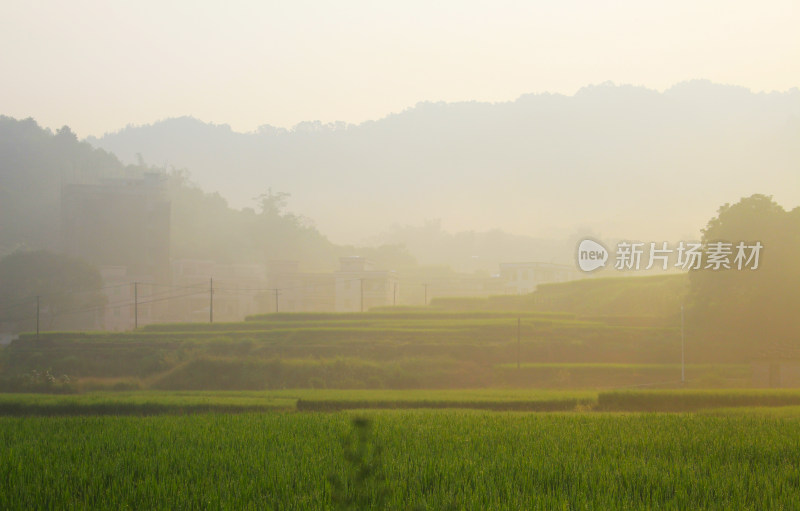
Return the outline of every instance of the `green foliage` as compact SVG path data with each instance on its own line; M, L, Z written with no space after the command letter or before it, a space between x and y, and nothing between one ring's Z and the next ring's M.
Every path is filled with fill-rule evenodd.
M445 390L378 390L285 389L262 391L177 391L91 392L83 394L5 393L0 395L0 415L14 416L27 415L139 415L205 413L243 413L273 410L324 411L328 412L347 409L372 408L458 408L465 409L545 411L570 410L580 407L590 408L597 402L597 393L589 391L555 391L499 389Z
M352 430L347 434L343 435L341 440L345 471L344 477L336 473L331 473L328 477L331 487L331 500L334 509L341 510L384 509L385 502L388 495L388 488L384 481L385 476L382 471L382 447L375 443L372 433L372 424L369 419L355 417L352 421Z
M18 376L0 378L0 392L30 392L59 394L72 393L76 391L72 381L69 376L64 374L57 376L52 373L50 369L40 370L34 369L29 372Z
M259 204L259 212L249 208L239 211L231 208L219 194L209 194L190 182L187 173L173 172L169 175L168 186L172 204L172 255L176 258L204 258L223 263L247 263L262 264L267 260L302 260L311 268L327 268L332 265L338 253L337 248L303 218L288 212L284 211L288 194L269 191L256 199Z
M19 250L56 249L60 247L60 201L61 185L66 182L89 182L100 177L118 177L124 175L124 166L110 153L92 148L88 143L78 142L74 134L65 126L56 133L43 129L32 119L18 120L0 115L0 257L4 256Z
M345 410L372 409L467 409L501 411L551 412L560 411L571 411L581 407L588 407L594 404L594 398L575 396L545 396L540 399L526 399L522 396L517 399L476 399L468 397L460 399L453 395L451 400L438 399L434 396L423 396L414 399L392 398L359 399L355 398L345 399L299 399L296 406L299 411L318 411L331 412Z
M229 392L201 393L121 392L111 393L105 392L75 395L71 394L64 395L42 394L0 394L0 415L7 416L138 415L213 413L248 413L295 409L296 398L278 394Z
M151 385L167 388L203 389L224 388L258 389L269 388L301 388L311 386L312 379L327 388L361 388L365 387L410 388L473 387L512 382L494 366L517 359L516 325L502 324L456 330L449 329L419 330L343 329L252 331L200 339L199 334L151 333L120 338L101 334L79 338L45 336L40 340L24 337L5 350L3 370L10 374L44 365L81 378L147 378ZM524 340L519 349L522 360L579 361L586 362L603 360L603 353L614 353L617 358L608 362L660 362L676 358L675 333L671 331L618 327L598 329L577 326L527 325L521 330ZM592 384L606 386L610 381L599 377ZM535 377L515 384L533 384Z
M760 390L743 389L739 390L633 390L606 392L601 392L598 397L598 406L600 410L663 412L686 412L707 409L733 407L766 407L800 405L800 391L794 390Z
M703 269L690 272L691 290L691 307L687 313L687 323L705 343L709 351L740 352L744 357L763 356L781 357L789 355L800 348L800 325L796 317L800 304L800 227L800 207L788 213L768 196L754 195L732 205L726 204L718 210L718 215L710 220L703 232L703 243L722 241L733 243L735 256L738 241L749 245L759 241L762 246L758 269L737 269L734 265L729 269Z
M641 277L618 277L585 279L562 283L542 284L529 298L536 310L552 310L572 312L580 316L631 316L674 319L688 291L688 282L685 274L673 274Z
M153 378L150 387L167 390L241 390L317 388L346 389L383 388L407 389L412 388L479 387L490 383L490 374L472 364L443 359L401 359L382 363L356 358L306 359L276 358L267 359L249 358L227 358L202 356L191 360Z
M271 259L291 259L303 261L307 270L332 270L337 257L351 254L357 249L333 244L312 226L309 220L286 211L288 194L270 190L254 198L258 208L232 209L218 193L207 193L190 181L188 172L182 170L148 167L140 156L138 165L126 167L112 154L78 141L76 135L66 126L54 133L40 127L32 118L20 121L0 115L0 257L18 250L58 249L62 246L61 185L71 183L94 184L104 179L139 177L145 172L157 173L165 177L171 205L171 257L215 260L220 263L263 263ZM401 245L390 245L358 251L382 264L414 265L415 261ZM120 228L117 240L125 240L127 233Z
M349 321L390 320L407 322L407 320L422 320L427 322L449 320L457 320L461 321L471 319L485 320L490 319L515 319L519 317L527 318L571 320L575 318L574 314L553 312L509 311L479 311L475 312L438 310L434 308L410 308L399 307L388 310L381 310L373 312L351 313L273 313L248 316L245 321L263 323L287 321L292 322L327 321ZM158 329L160 325L152 325L152 328Z
M620 381L613 373L588 370L574 371L571 381L561 377L561 370L543 376L526 371L519 373L498 369L496 365L515 363L519 354L521 363L581 363L654 364L680 360L679 336L675 328L609 325L604 322L576 320L570 315L548 313L407 311L354 314L281 314L258 316L240 323L152 325L136 332L116 333L101 332L91 333L49 332L40 336L24 335L5 350L3 368L9 375L43 366L81 378L138 379L145 386L169 389L259 389L320 387L331 388L468 388L497 385L527 386L608 386ZM517 318L521 320L517 347ZM624 379L623 384L642 383Z
M641 386L664 387L674 386L681 381L681 364L636 364L602 363L529 363L517 368L516 364L503 364L495 367L494 384L517 387L528 386L542 388L615 388L639 385ZM746 364L692 364L685 367L686 385L693 388L710 387L745 387L750 385L752 380L752 368Z

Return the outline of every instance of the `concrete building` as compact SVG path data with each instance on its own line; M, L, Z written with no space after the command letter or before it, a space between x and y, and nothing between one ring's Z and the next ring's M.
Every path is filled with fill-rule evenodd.
M572 266L551 263L535 262L523 262L519 263L500 263L500 277L504 283L504 292L508 294L525 294L534 292L539 284L575 280L583 277L580 271Z
M129 275L148 276L158 283L170 284L170 221L171 207L161 175L152 173L136 179L108 179L96 184L67 184L62 191L62 230L64 251L68 254L79 257L98 266L113 266L124 267Z

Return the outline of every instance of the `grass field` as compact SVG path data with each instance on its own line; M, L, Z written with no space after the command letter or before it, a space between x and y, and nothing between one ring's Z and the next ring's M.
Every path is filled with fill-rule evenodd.
M164 391L100 392L72 395L26 394L0 394L0 416L117 415L136 415L263 412L272 411L334 411L352 409L406 409L439 408L510 411L651 412L684 412L749 409L755 407L763 410L784 408L790 410L800 406L800 390L762 390L738 389L716 390L693 389L679 390L623 390L619 391L511 389L427 390L340 390L288 389L268 391Z
M750 414L725 415L689 414L528 413L442 410L317 413L208 414L137 417L104 416L0 418L0 509L321 509L497 509L502 510L537 509L800 509L800 452L800 418ZM371 421L354 430L350 421L358 415Z
M0 352L0 391L51 393L0 394L0 509L451 509L455 510L582 509L800 509L800 390L740 390L752 383L752 366L745 359L704 359L697 346L690 346L686 385L680 385L680 336L673 317L643 315L669 305L685 284L678 278L639 280L622 294L617 281L596 282L561 296L553 286L548 301L563 302L608 291L608 304L624 299L644 304L643 296L630 292L647 285L662 290L638 316L606 318L605 310L567 302L569 313L407 310L346 314L269 314L236 323L155 325L128 333L48 333L25 336Z

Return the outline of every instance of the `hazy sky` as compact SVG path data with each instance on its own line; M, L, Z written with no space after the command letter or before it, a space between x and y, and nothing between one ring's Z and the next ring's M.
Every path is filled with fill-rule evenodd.
M360 122L400 111L420 101L509 101L525 93L545 91L572 94L582 86L608 81L641 85L661 90L683 80L699 78L761 90L785 90L800 85L800 8L797 0L761 1L564 1L474 2L461 0L435 1L256 1L252 2L150 1L123 2L3 0L0 10L0 113L19 118L34 117L41 125L56 128L67 123L81 137L114 131L128 124L143 124L169 117L192 115L204 121L230 125L236 131L250 131L263 124L288 127L305 120Z

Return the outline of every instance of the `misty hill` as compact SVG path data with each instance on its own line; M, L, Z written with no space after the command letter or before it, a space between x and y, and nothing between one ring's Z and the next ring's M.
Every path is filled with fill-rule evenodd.
M127 162L136 162L139 156L149 163L186 169L204 189L217 190L236 207L253 205L254 190L271 189L291 194L290 209L312 219L319 230L335 240L397 241L397 230L438 218L446 231L487 231L497 227L516 234L563 239L580 232L609 237L667 240L698 236L698 229L719 205L756 192L774 195L780 203L800 202L800 89L781 93L755 94L743 88L696 81L679 84L662 93L640 87L607 84L586 87L572 96L546 94L526 95L508 103L421 103L405 111L359 125L302 123L289 130L263 126L253 133L235 133L229 126L208 124L186 117L125 129L89 142L114 153Z
M17 250L47 249L58 252L65 246L62 227L61 188L70 184L96 184L108 179L141 177L145 173L158 174L168 194L171 205L170 223L171 239L170 255L174 258L210 259L222 263L252 263L263 264L272 259L291 259L300 261L306 270L335 268L339 256L359 253L389 267L414 265L416 261L398 246L385 246L373 249L335 245L302 218L286 211L283 196L265 189L252 191L260 197L256 207L243 210L232 209L219 194L208 193L191 183L183 173L139 165L125 165L112 154L80 141L66 125L55 133L40 127L33 119L19 120L0 115L0 258ZM107 244L118 244L130 235L121 224L112 239L101 240ZM101 264L122 264L114 261L105 261Z
M66 126L54 133L43 129L32 119L18 121L8 117L0 116L0 256L10 253L17 249L41 249L59 250L62 245L60 211L60 195L62 186L68 182L82 183L95 181L102 178L120 177L125 174L125 167L115 156L104 151L95 149L87 143L78 141L76 135Z

